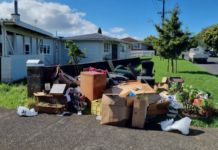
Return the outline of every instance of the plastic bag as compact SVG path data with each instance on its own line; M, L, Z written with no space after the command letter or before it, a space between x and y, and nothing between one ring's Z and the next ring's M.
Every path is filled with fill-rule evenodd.
M34 108L33 108L29 110L28 108L20 106L18 106L17 109L17 113L19 117L22 116L37 116L38 114L38 112L35 112Z
M186 135L189 134L189 128L191 123L191 119L189 117L185 117L178 121L175 121L173 124L174 119L171 119L164 121L161 122L161 127L163 131L165 131L178 130L182 132L182 134Z

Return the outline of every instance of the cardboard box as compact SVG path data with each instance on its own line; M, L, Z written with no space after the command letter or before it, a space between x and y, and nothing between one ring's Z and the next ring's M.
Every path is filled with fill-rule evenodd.
M136 98L134 101L133 111L132 120L132 127L143 128L144 128L144 125L146 120L147 110L148 102L146 101L141 100Z
M155 83L154 90L157 91L168 91L169 89L169 85L166 83Z
M133 105L134 99L137 97L129 97L128 94L129 94L128 92L124 95L122 95L122 96L115 92L116 93L107 93L103 94L102 101L102 115L101 124L104 124L118 126L123 127L130 123L131 122Z

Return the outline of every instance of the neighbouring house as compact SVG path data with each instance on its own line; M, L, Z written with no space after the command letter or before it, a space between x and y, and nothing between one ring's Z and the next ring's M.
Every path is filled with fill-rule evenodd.
M130 37L126 37L128 38L124 38L121 40L129 42L133 44L131 47L131 51L139 51L148 50L149 46L148 46L142 41L140 41Z
M130 47L132 43L103 35L99 34L92 34L77 36L68 37L66 38L54 37L53 34L31 25L26 23L21 20L20 14L18 14L18 2L14 0L14 13L12 14L10 19L0 19L0 73L1 77L0 78L1 82L6 82L10 83L16 80L23 78L27 76L27 72L26 63L28 59L36 59L44 61L45 66L62 64L61 65L67 64L69 59L71 59L68 55L68 49L65 45L66 40L69 39L73 40L82 50L87 47L87 58L82 59L81 63L87 62L91 62L100 61L106 59L110 59L131 58L131 52Z
M64 45L64 49L62 54L63 56L62 63L64 63L68 62L69 59L71 59L68 55L68 47L66 47L64 43L67 41L65 40L71 40L77 44L78 44L81 50L84 50L84 48L87 48L87 54L86 52L87 58L82 59L81 62L82 63L90 62L99 61L111 59L115 59L130 58L131 56L131 42L126 41L111 37L107 36L98 33L94 33L92 34L80 35L76 36L68 37L61 39L62 40Z

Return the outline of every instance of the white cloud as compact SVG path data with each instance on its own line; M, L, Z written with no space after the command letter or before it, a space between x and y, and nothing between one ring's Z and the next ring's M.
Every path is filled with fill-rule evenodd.
M112 32L117 33L124 31L126 30L124 29L119 27L115 27L109 30Z
M63 4L58 3L41 1L35 0L19 0L18 3L18 11L21 16L21 20L29 24L35 25L34 24L34 20L37 19L38 21L36 25L38 27L50 32L54 32L58 31L58 33L62 33L64 35L75 35L82 34L93 33L97 32L98 27L94 24L91 22L84 19L82 18L87 14L82 12L77 12L77 10L76 9L72 9L68 6ZM11 18L10 14L14 12L14 7L13 2L9 3L5 2L1 2L3 3L0 3L0 18Z
M29 24L34 25L35 25L35 24L34 20L37 19L38 21L36 24L37 27L43 29L52 33L58 32L58 35L65 36L80 35L82 34L97 33L98 27L98 26L89 21L85 20L86 13L82 12L77 12L79 11L75 8L71 8L67 5L62 4L53 2L46 2L43 0L19 0L18 3L18 12L21 16L21 20ZM14 13L14 6L13 2L7 2L3 1L5 2L0 3L0 18L11 18L11 14ZM124 29L119 27L115 27L115 28L110 29L110 32L103 30L102 30L104 35L115 37L121 39L127 37L131 36L130 35L126 33L120 35L114 34L120 32L125 31Z

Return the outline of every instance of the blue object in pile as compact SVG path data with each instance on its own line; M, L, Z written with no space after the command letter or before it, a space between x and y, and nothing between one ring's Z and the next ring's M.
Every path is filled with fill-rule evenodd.
M130 92L129 95L129 97L137 97L135 96L137 95L132 92Z

